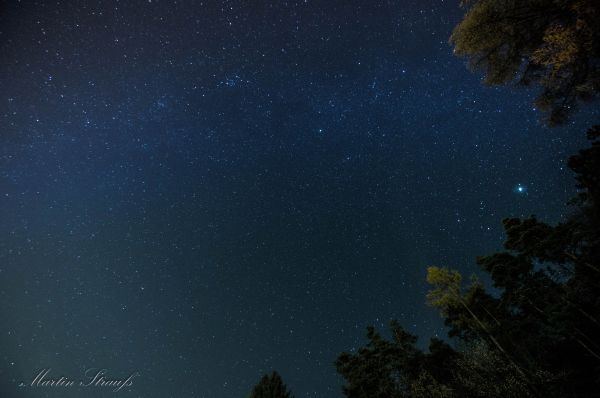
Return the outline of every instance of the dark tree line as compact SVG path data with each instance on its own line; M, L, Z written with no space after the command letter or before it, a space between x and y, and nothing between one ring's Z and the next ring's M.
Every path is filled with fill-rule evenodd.
M477 258L477 265L490 276L495 292L490 292L474 277L466 284L459 272L445 268L429 267L426 278L432 288L427 296L428 303L439 309L449 332L449 340L431 339L428 350L423 351L416 346L417 337L405 331L398 322L391 322L391 339L384 339L372 326L367 329L368 343L356 352L340 354L334 365L345 380L343 391L348 398L379 398L534 397L555 398L600 397L600 126L594 126L586 133L592 145L570 158L568 165L576 176L578 195L568 203L570 214L566 221L553 225L542 222L533 216L524 219L512 218L503 220L506 237L504 251ZM550 126L565 122L579 103L594 100L600 91L600 0L462 0L467 13L450 38L456 54L467 57L471 66L484 71L486 82L490 84L518 83L538 86L541 90L536 104L547 116L547 122ZM263 377L250 397L288 398L290 394L277 374Z
M367 330L368 344L355 353L341 353L336 362L337 370L346 380L343 390L348 398L448 397L600 397L600 126L595 126L586 133L592 145L569 159L569 166L576 175L578 194L570 203L570 218L556 225L549 225L532 216L525 219L512 218L503 220L506 236L504 251L477 258L477 263L490 277L495 289L493 294L475 279L465 285L459 272L431 266L426 277L432 288L427 297L430 304L439 308L454 345L433 338L427 351L416 348L417 337L407 333L396 321L391 324L392 340L383 339L372 327ZM550 126L564 122L579 102L593 100L600 90L600 0L464 0L467 13L450 38L457 54L468 58L472 67L483 70L488 84L501 84L511 82L539 85L542 91L536 103L547 115Z
M384 339L372 326L367 330L368 343L356 352L340 354L335 365L346 381L342 391L348 398L503 397L529 397L566 398L600 396L600 125L587 131L592 145L569 159L569 167L575 172L579 194L570 202L571 216L565 221L552 226L533 217L524 219L512 218L503 220L506 236L505 251L477 258L477 263L490 277L496 292L490 293L475 278L464 284L460 273L444 268L432 267L428 269L427 279L432 287L427 297L429 303L439 309L449 330L449 336L456 342L452 346L443 340L432 339L426 352L416 347L417 337L407 332L396 321L391 324L392 339ZM250 397L289 398L290 394L277 373L262 378Z
M391 324L392 340L383 339L372 327L367 330L368 344L355 353L341 353L336 362L337 370L347 380L343 390L348 398L448 397L600 397L600 125L587 131L591 146L569 159L569 167L575 172L579 194L570 203L570 216L567 221L552 226L533 217L524 219L512 218L503 220L506 236L505 251L477 258L477 263L490 277L496 290L493 294L475 279L465 285L459 272L431 266L426 277L432 288L427 297L430 304L440 309L454 346L433 338L426 353L416 347L416 337L408 333L396 321ZM579 102L594 100L600 90L600 0L464 0L467 13L450 38L457 54L468 58L472 67L484 70L487 83L500 84L511 82L539 85L542 90L536 104L547 113L550 125L564 122Z
M429 267L427 278L433 288L428 295L428 302L439 309L458 348L454 348L439 340L433 339L426 353L416 347L416 337L406 332L395 322L391 324L392 340L384 340L372 327L368 329L368 344L354 354L344 353L339 356L335 366L346 380L344 391L348 398L442 397L600 397L600 125L587 131L592 145L570 159L569 166L576 174L580 193L572 202L572 215L567 221L554 225L545 224L534 217L523 219L504 219L504 226L506 234L505 251L477 258L478 265L489 274L498 293L491 294L476 279L465 285L459 273L445 268Z
M253 389L250 395L250 398L293 398L293 397L287 388L279 374L274 371L269 375L264 375L258 383Z

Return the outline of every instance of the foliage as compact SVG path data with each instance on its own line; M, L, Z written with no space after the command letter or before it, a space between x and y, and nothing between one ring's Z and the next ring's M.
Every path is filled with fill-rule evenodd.
M271 375L264 375L259 382L253 389L250 398L293 398L291 394L288 390L279 374L274 370Z
M454 358L455 352L448 345L440 340L432 340L429 353L423 353L416 346L417 338L404 330L396 321L391 322L392 341L388 341L378 334L372 326L368 328L367 336L369 341L366 347L362 348L356 353L341 353L336 362L337 371L349 382L343 388L344 394L351 398L392 398L410 396L412 390L416 389L423 394L431 394L431 389L436 387L428 383L431 379L447 377L447 368L439 365Z
M551 226L532 217L522 219L512 218L503 221L506 234L505 251L478 258L477 263L490 277L496 292L490 294L476 278L464 287L460 273L445 268L433 267L428 268L427 280L432 288L428 295L429 303L439 309L449 329L449 334L461 349L456 349L439 340L433 340L427 353L416 348L417 337L404 331L397 322L392 323L393 340L384 340L372 327L368 329L369 344L354 354L342 353L336 363L338 371L348 381L343 390L348 398L407 397L587 397L600 389L600 254L600 125L588 131L592 146L570 159L569 165L575 173L580 193L572 203L572 215L565 221Z
M536 393L532 389L529 379L525 377L508 361L494 349L482 341L476 341L465 349L454 365L455 371L456 383L460 384L465 392L463 396L476 397L499 397L522 398L535 397Z
M526 85L534 83L541 85L542 91L536 102L540 109L547 112L549 125L564 122L578 102L590 100L597 96L600 88L600 2L593 0L471 0L462 2L467 8L467 14L455 29L449 41L455 46L455 53L468 58L472 68L484 70L486 83L499 84L516 81Z

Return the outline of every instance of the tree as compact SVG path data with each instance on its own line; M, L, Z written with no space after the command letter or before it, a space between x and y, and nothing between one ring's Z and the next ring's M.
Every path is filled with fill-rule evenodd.
M464 311L466 316L462 317L460 326L457 327L457 321L447 323L454 326L458 330L462 329L466 332L470 332L474 335L490 341L495 347L499 351L505 356L515 369L521 376L526 377L524 373L508 353L492 332L492 327L488 326L483 318L478 316L473 308L471 303L475 302L484 297L482 286L474 280L471 287L464 297L461 291L461 284L462 276L456 271L451 271L445 268L429 267L427 275L427 282L434 287L427 295L429 301L432 305L442 309L443 314L446 314L446 319L452 319L450 315L454 309L454 313L460 313ZM487 309L486 312L494 321L498 322L497 318L492 315ZM480 303L480 307L485 309L487 303ZM490 295L487 298L491 299Z
M464 0L463 5L468 9L464 19L456 26L450 39L455 48L455 54L469 58L470 67L485 71L485 81L490 84L502 84L510 82L518 82L525 85L534 84L541 86L542 91L536 102L538 107L547 114L547 122L551 125L563 123L579 102L591 100L597 96L600 89L600 1L590 0Z
M368 328L369 344L355 353L341 353L336 363L339 372L347 381L343 388L344 394L350 398L458 398L462 397L503 398L510 397L519 398L536 397L528 379L501 353L489 346L485 341L477 340L466 345L464 350L456 351L440 339L432 339L427 354L415 347L416 337L404 331L397 322L391 322L391 328L393 336L392 340L386 340L371 327ZM544 374L544 380L549 380L548 375Z
M600 275L600 126L596 126L587 132L593 146L570 158L569 165L577 174L578 187L581 191L576 199L572 201L571 216L565 221L552 226L533 217L522 219L507 219L503 221L507 238L504 245L506 251L478 258L477 264L490 275L492 283L499 293L494 297L484 292L481 285L474 284L462 295L460 288L460 274L445 269L431 268L428 279L435 289L429 294L430 302L440 309L453 334L468 343L478 339L473 331L481 331L480 340L487 343L517 369L522 369L524 378L533 391L542 391L551 396L579 397L600 388Z
M367 335L369 342L355 353L341 353L336 362L337 371L346 379L347 383L343 387L344 394L350 398L373 398L428 397L450 397L451 389L435 381L450 378L450 363L456 357L456 352L446 343L438 339L432 339L427 354L416 348L417 337L405 331L396 321L392 321L390 325L392 339L388 340L384 338L371 326L367 328Z
M410 386L410 381L420 373L422 353L415 347L416 337L404 331L397 322L393 322L391 326L393 340L389 341L381 337L372 326L367 328L367 336L369 341L366 347L360 349L356 354L342 353L336 361L337 370L349 383L343 387L344 394L350 398L390 398L403 397Z
M287 388L279 374L274 370L271 375L264 375L259 382L253 389L251 395L250 393L250 398L293 398L292 394L287 389Z
M460 273L445 268L433 267L428 268L427 280L432 287L428 295L429 303L438 308L458 349L440 340L432 339L428 353L416 348L417 337L408 333L396 322L391 323L392 341L382 338L373 327L368 328L368 344L354 353L342 353L336 362L337 370L347 381L343 389L348 398L438 397L442 398L467 397L587 397L600 390L600 241L600 125L587 131L592 145L570 159L569 165L576 174L580 194L571 202L570 218L555 225L544 223L533 217L522 219L512 218L503 221L506 235L504 251L477 258L477 263L489 276L495 290L492 294L475 278L465 288Z
M569 166L576 174L580 194L571 202L570 218L553 226L532 216L524 219L512 218L503 220L506 236L504 251L477 258L477 264L489 275L495 290L490 293L475 278L465 289L460 273L445 268L429 267L427 278L432 287L428 295L429 303L438 308L458 349L433 339L428 353L416 348L416 337L405 332L397 322L392 323L393 341L384 340L371 326L368 330L369 343L355 354L341 353L336 363L338 371L348 381L343 390L348 398L383 397L438 398L471 397L580 397L597 396L600 389L600 228L600 125L587 131L592 146L569 159ZM600 2L596 0L464 0L469 12L450 37L457 54L469 57L472 67L485 69L487 83L498 84L515 81L525 84L538 83L543 91L536 103L548 114L548 123L553 124L564 122L578 102L594 99L600 90Z
M477 341L472 344L466 346L461 355L453 365L456 383L461 385L464 392L462 396L477 397L524 398L540 396L531 390L530 381L526 378L501 354L483 341Z

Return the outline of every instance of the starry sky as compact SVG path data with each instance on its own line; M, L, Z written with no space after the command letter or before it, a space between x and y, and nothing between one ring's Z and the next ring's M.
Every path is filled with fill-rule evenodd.
M438 314L425 303L427 265L449 266L468 274L478 272L473 258L499 249L503 240L501 218L533 214L552 222L565 216L563 203L574 193L572 175L566 167L566 158L584 145L584 132L592 118L582 111L565 127L548 129L539 122L541 115L533 106L534 90L485 87L446 42L462 13L457 1L432 0L170 1L11 1L3 2L0 11L0 358L0 391L3 397L81 397L81 391L18 387L20 382L29 383L42 367L76 379L88 368L104 368L116 377L137 370L140 374L131 388L116 394L128 397L244 397L263 373L276 369L297 397L341 397L341 383L332 363L340 352L362 346L367 324L385 328L392 318L423 338L446 335ZM96 388L85 393L90 397L115 395Z

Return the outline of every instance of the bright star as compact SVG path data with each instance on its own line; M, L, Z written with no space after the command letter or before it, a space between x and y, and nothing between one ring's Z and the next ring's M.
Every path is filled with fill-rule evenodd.
M520 184L518 184L515 188L515 192L522 194L526 192L526 187Z

